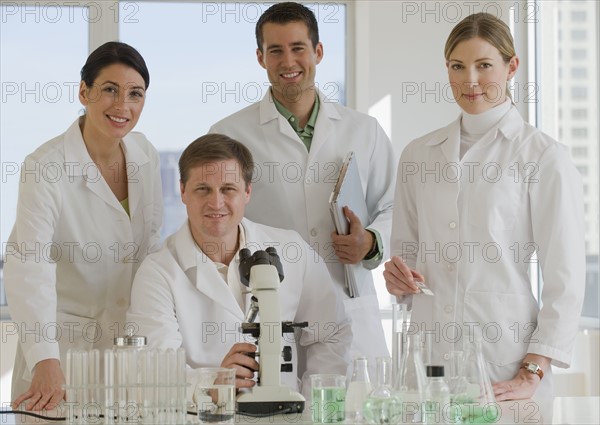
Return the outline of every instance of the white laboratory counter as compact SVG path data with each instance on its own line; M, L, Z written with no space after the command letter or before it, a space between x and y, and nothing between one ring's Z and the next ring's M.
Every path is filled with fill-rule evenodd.
M545 425L556 424L592 424L596 425L600 424L600 397L556 397L544 405L528 400L500 402L502 413L495 424L541 424ZM302 415L281 415L273 417L260 419L238 415L235 423L244 424L271 424L276 425L299 424L312 424L310 410L307 409ZM19 414L15 415L0 415L0 425L15 425L20 424L25 425L59 423L66 422L48 421ZM195 416L189 415L186 424L197 424L198 422ZM53 412L49 412L48 416L58 416ZM100 423L94 422L95 425Z

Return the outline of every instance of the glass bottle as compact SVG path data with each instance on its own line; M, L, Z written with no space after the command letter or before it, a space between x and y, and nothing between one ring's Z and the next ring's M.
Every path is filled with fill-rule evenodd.
M425 396L424 419L423 423L428 424L449 424L448 420L450 408L450 390L445 380L444 373L444 366L437 366L429 365L426 369L428 379L425 390Z
M421 352L421 339L419 333L411 335L407 335L404 339L402 357L399 372L394 385L398 398L401 400L403 413L402 420L407 423L421 423L422 416L421 411L424 399L424 394L426 382L426 372L423 364Z
M346 410L346 420L350 423L364 423L363 406L368 396L372 390L368 372L368 361L366 357L359 357L354 360L352 377L347 390L346 397L346 402L345 406Z
M371 424L396 424L400 422L401 410L401 404L394 392L391 383L391 357L379 357L377 360L377 377L376 386L370 394L364 404L363 414L365 419Z

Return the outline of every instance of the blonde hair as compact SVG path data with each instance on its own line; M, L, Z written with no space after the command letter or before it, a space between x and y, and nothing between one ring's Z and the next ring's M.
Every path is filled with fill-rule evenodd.
M504 62L508 63L516 54L514 46L514 41L509 28L505 22L491 14L487 13L477 13L466 17L454 27L447 39L444 50L445 59L449 60L451 53L459 43L478 37L488 42L498 50ZM508 83L507 81L506 95L511 98L508 88Z

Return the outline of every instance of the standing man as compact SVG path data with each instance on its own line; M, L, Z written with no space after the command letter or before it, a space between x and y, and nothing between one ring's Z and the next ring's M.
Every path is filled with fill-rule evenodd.
M293 390L299 389L301 380L303 393L310 399L310 373L344 373L350 363L349 351L352 338L351 330L340 299L336 294L325 264L296 232L258 224L244 218L244 212L252 191L253 160L250 152L244 145L224 135L210 134L195 140L185 149L179 161L181 197L186 207L188 219L178 231L167 238L162 249L148 256L134 278L127 320L137 325L139 334L147 336L151 348L170 349L185 348L187 365L192 369L218 366L236 369L236 388L245 388L255 386L254 376L259 364L246 354L257 351L250 338L246 339L240 328L250 304L251 293L239 280L239 252L243 247L254 251L271 246L277 248L285 277L278 292L282 321L308 322L308 326L292 336L286 335L286 344L292 348L293 373L283 373L281 379ZM308 353L304 358L298 358L295 351L301 347Z
M376 268L389 254L389 247L395 176L395 163L391 143L375 119L328 100L315 86L316 65L323 59L323 46L319 39L317 21L312 11L299 3L287 2L273 5L261 16L256 26L257 60L267 72L271 87L263 100L228 117L213 126L210 132L227 134L245 144L254 155L256 169L253 181L253 198L246 210L247 218L276 227L295 229L325 259L337 291L343 296L346 311L352 320L353 339L352 356L366 355L374 367L376 356L389 356L380 319L378 303L370 270ZM338 176L343 159L350 150L355 153L370 221L363 224L350 209L344 210L350 225L350 235L336 235L329 209L329 198ZM360 294L357 298L349 298L343 264L353 264Z

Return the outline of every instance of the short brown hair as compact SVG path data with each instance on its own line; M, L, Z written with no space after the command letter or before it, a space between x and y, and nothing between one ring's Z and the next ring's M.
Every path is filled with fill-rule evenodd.
M267 23L271 23L283 25L294 22L301 22L305 24L308 30L309 35L314 49L316 49L319 39L319 32L317 20L313 12L308 8L301 4L293 2L285 2L275 4L265 11L261 16L256 24L255 33L258 48L262 53L263 49L263 26Z
M247 189L251 182L254 170L254 162L251 152L241 143L225 135L212 133L200 137L191 143L183 152L179 160L180 181L184 186L189 178L189 169L202 165L219 161L233 159L237 161L241 167L242 171L242 176L245 182Z

